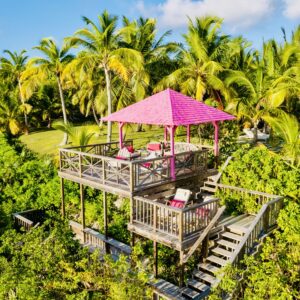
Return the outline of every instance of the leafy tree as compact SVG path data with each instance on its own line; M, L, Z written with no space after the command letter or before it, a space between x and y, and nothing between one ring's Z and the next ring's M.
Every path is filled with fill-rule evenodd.
M98 16L98 25L86 17L83 17L84 22L90 27L81 29L75 32L74 36L67 39L70 44L74 46L79 45L85 47L86 51L79 56L74 62L74 64L85 65L90 67L95 66L100 70L104 70L107 94L108 114L112 114L112 100L111 75L116 74L125 81L129 80L128 70L131 68L138 68L142 66L143 59L140 53L132 49L124 48L119 47L119 35L115 33L116 27L117 17L108 15L110 14L105 10L102 15ZM108 122L108 126L107 141L110 142L112 131L111 122Z
M31 107L26 101L23 90L21 76L25 69L28 56L25 55L26 51L22 50L19 54L16 52L12 52L8 50L3 50L10 58L1 57L0 62L1 66L0 71L4 77L9 78L12 83L16 84L20 101L20 110L24 112L25 132L27 135L28 131L29 125L28 120L27 114L31 111Z
M195 23L190 20L189 22L188 31L184 36L188 49L182 49L179 55L180 64L179 68L162 80L158 85L157 89L161 89L166 86L178 88L184 93L193 96L198 100L202 100L204 96L218 101L221 107L223 106L221 96L228 98L227 88L219 76L224 69L221 59L223 53L227 51L228 47L228 36L220 35L218 31L221 25L221 20L215 17L206 17L204 18L196 18Z
M73 58L73 55L69 54L70 45L65 42L62 46L60 50L54 40L50 38L46 38L41 41L39 46L33 47L40 51L44 56L31 59L26 70L23 75L24 80L28 80L28 86L34 89L38 85L39 85L47 79L52 76L56 79L60 97L63 116L64 123L67 124L68 121L62 83L62 74L64 69L68 63L70 63ZM63 145L67 144L68 137L67 134L64 134L64 138L62 142Z

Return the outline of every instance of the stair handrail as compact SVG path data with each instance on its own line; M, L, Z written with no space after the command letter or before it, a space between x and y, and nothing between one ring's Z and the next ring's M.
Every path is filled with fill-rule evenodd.
M218 210L211 221L193 245L185 255L183 256L182 263L186 263L188 260L196 250L209 233L219 219L220 217L223 213L226 207L224 206L223 206L218 209Z
M256 226L265 216L268 211L269 207L273 204L277 202L282 201L284 197L280 196L277 196L277 197L267 203L264 204L261 208L259 212L256 216L249 228L248 230L241 241L238 246L233 253L233 255L229 260L228 262L232 264L235 263L236 259L239 257L240 253L245 246L252 232ZM266 232L268 228L265 228Z
M263 205L253 221L252 222L248 230L244 236L243 237L238 246L233 253L227 264L232 264L236 263L236 259L237 261L240 256L240 253L245 246L246 248L246 244L251 234L255 228L257 224L261 221L262 218L266 216L267 213L269 213L269 209L271 205L280 201L282 205L284 197L276 195L271 195L275 197L270 201L266 203ZM222 277L218 277L212 286L215 287L220 283ZM266 231L269 228L265 228ZM268 227L266 226L264 225L264 227Z

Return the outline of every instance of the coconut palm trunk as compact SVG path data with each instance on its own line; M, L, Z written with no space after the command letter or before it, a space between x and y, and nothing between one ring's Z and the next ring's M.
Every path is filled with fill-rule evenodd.
M104 66L105 77L106 83L107 94L108 108L108 114L109 116L112 112L112 107L111 90L111 86L109 70L108 70L107 66ZM111 121L108 121L107 134L107 141L108 143L111 142L112 129L112 125Z
M91 105L93 116L97 125L100 127L100 123L98 118L96 112L94 104Z
M20 100L23 106L25 103L25 102L22 92L22 87L20 79L18 77L18 82L19 94ZM28 135L29 129L28 123L28 119L26 111L26 108L24 111L24 116L25 130L25 134Z
M67 124L68 122L67 118L65 102L63 93L61 81L59 76L57 76L57 82L59 90L60 97L61 101L63 117L64 124ZM65 131L64 135L63 140L61 144L62 145L66 145L68 142L68 135Z

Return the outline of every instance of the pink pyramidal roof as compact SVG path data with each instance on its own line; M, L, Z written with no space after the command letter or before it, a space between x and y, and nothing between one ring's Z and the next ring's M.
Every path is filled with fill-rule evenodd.
M131 105L102 119L105 121L113 121L127 123L131 123L146 124L176 126L211 122L216 121L231 120L235 118L235 117L229 114L184 95L171 89L167 89L163 91L153 95L141 101Z

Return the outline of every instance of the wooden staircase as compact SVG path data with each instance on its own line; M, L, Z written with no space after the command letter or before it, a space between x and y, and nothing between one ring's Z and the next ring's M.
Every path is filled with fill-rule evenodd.
M191 278L187 280L185 287L180 288L168 282L161 280L152 285L154 289L154 299L170 299L185 300L189 299L198 300L207 298L210 292L212 287L218 284L222 275L221 269L227 264L238 263L246 255L255 255L266 237L276 227L278 215L283 205L283 197L224 185L213 182L206 182L205 186L201 188L209 193L213 193L210 189L219 188L235 192L242 193L242 195L254 197L258 201L264 201L258 213L254 215L247 214L236 217L228 223L224 224L216 239L213 240L213 245L208 249L208 254L203 257L203 261L198 264ZM217 279L216 273L221 275Z
M219 234L219 238L214 242L214 246L210 248L207 258L202 263L198 264L197 269L194 270L192 278L187 281L187 287L182 289L181 294L186 299L204 299L209 293L211 288L217 281L216 274L220 273L220 269L229 263L235 251L238 247L254 218L254 216L244 215L246 216L237 222L231 225L226 226L223 231Z

